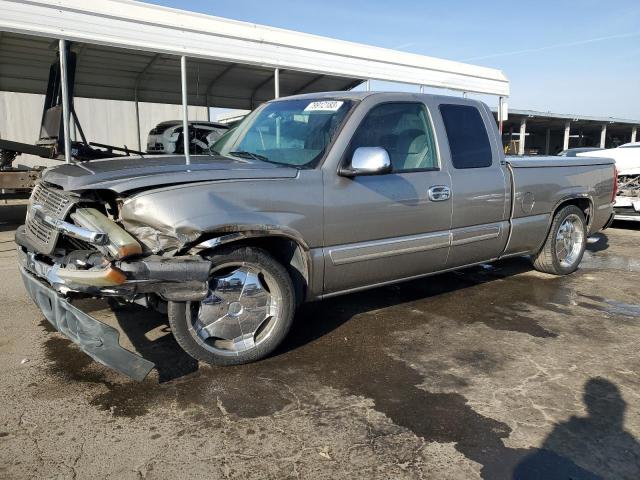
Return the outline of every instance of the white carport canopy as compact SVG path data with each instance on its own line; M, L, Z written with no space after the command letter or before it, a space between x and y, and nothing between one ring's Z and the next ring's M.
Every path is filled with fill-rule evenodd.
M99 44L72 42L72 49L77 55L74 95L80 97L133 101L137 100L143 102L178 104L182 103L181 92L181 57L170 54L118 48ZM187 57L188 99L190 105L245 109L251 109L261 103L274 97L274 70L255 65ZM49 38L0 31L0 90L42 94L46 88L50 64L55 60L58 43ZM280 87L282 95L315 91L346 90L360 84L362 80L355 78L288 70L280 70Z
M493 69L253 24L126 0L0 0L0 90L28 93L44 93L51 63L55 59L57 40L71 41L77 56L74 95L79 97L181 104L186 90L189 105L250 109L276 96L318 91L347 90L367 80L378 80L436 87L508 97L510 83L501 71ZM181 84L181 63L186 65L186 84Z
M208 87L212 105L234 108L250 108L252 96L255 102L272 98L274 68L280 68L280 89L282 96L299 92L344 89L370 79L429 86L504 96L509 96L509 83L503 73L498 70L327 38L126 0L0 0L0 31L6 32L0 40L0 90L42 93L47 78L49 61L53 58L50 39L65 39L81 43L77 48L80 54L76 91L78 96L113 99L132 100L137 80L140 100L167 103L180 103L180 55L189 58L190 104L205 105Z

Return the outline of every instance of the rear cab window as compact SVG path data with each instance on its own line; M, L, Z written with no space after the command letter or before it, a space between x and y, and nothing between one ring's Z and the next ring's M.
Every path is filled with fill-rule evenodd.
M493 157L491 145L483 119L478 109L470 105L442 104L439 107L447 135L453 167L459 169L486 168L491 166Z

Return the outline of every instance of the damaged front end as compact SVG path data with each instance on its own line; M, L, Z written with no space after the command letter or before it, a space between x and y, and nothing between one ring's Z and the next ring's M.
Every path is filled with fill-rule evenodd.
M148 250L156 254L172 255L180 251L197 240L203 233L191 225L176 224L175 220L171 215L171 209L158 209L152 197L141 195L136 195L123 202L120 209L120 216L123 226L137 238L144 246Z
M207 281L211 265L209 261L196 256L158 256L119 225L117 203L114 199L106 200L93 193L85 196L74 194L43 183L36 186L32 195L25 224L16 231L16 238L21 274L29 294L53 326L76 343L84 351L98 361L137 380L143 379L155 365L119 346L119 331L99 321L72 305L72 299L80 297L112 297L146 306L160 306L166 301L196 301L205 298L208 290Z

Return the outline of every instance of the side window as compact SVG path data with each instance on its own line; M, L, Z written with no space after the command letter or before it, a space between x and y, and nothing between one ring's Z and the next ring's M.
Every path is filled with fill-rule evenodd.
M492 163L492 151L487 132L481 115L477 108L465 105L441 104L440 108L450 148L453 166L457 169L463 169L489 167Z
M398 172L427 169L437 169L438 165L433 132L426 109L421 103L388 103L373 107L360 124L350 144L349 154L350 158L358 147L381 147L386 149L390 158L394 172Z

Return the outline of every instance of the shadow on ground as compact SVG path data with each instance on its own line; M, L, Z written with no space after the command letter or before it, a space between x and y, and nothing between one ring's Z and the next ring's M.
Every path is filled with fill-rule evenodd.
M640 221L627 221L617 220L613 222L612 227L613 228L623 229L628 230L640 230Z
M586 417L573 416L567 421L556 425L539 450L523 459L514 469L513 478L518 480L567 479L576 479L585 480L607 478L640 478L640 444L624 427L624 417L627 406L617 385L603 378L592 378L585 385L583 399L588 413ZM606 459L606 464L597 474L579 467L568 459L575 458L589 464L594 464L594 458Z
M23 224L26 216L27 204L6 204L0 203L0 232L11 231L15 230L17 226Z
M609 239L605 232L599 232L590 237L589 238L587 243L586 250L594 253L607 250L609 247Z

